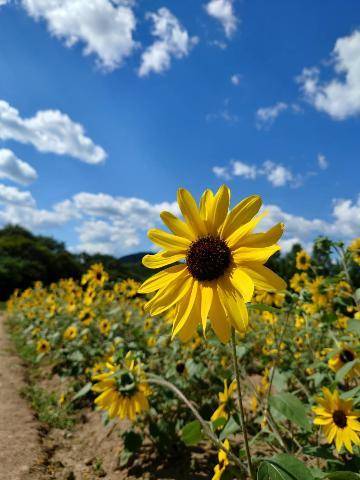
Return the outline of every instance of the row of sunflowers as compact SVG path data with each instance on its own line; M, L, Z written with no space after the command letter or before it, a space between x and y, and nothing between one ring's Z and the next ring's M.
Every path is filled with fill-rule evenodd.
M104 423L131 419L132 427L124 435L135 434L138 441L125 443L127 458L141 447L146 437L151 439L159 455L172 455L182 448L210 444L218 450L218 463L214 465L213 480L240 478L264 480L360 479L360 353L359 340L360 330L359 293L349 273L352 267L360 264L360 238L346 248L340 243L332 243L333 261L339 264L338 274L331 276L320 275L321 268L306 251L298 252L296 260L297 271L287 284L264 264L279 248L278 242L285 228L280 223L264 233L252 233L264 214L258 215L262 200L255 195L243 200L229 212L230 192L224 185L216 194L207 189L198 205L184 188L178 191L178 201L184 220L162 211L161 218L172 233L151 229L148 237L163 250L144 257L143 264L157 272L141 285L131 279L112 283L101 264L93 265L79 283L69 278L46 287L39 283L23 292L16 291L6 305L12 332L22 339L34 361L69 379L58 401L65 405L81 398L105 413Z

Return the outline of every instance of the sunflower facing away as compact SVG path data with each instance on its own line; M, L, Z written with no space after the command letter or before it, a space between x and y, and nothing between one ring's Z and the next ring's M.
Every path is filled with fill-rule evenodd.
M149 409L147 397L150 393L150 389L143 377L139 364L136 364L129 354L125 358L124 367L107 363L106 366L107 372L95 375L93 379L98 382L92 388L93 391L101 394L94 400L100 409L108 411L110 419L117 417L121 419L127 418L131 420L135 419L136 415Z
M351 362L357 360L350 369L347 373L346 377L351 378L360 378L360 364L356 352L351 348L346 345L344 345L335 355L330 358L328 362L329 368L335 372L339 371L343 366Z
M171 233L158 229L149 230L148 237L156 244L162 248L161 252L143 257L143 263L146 267L156 269L175 263L180 262L156 274L142 284L138 292L143 294L157 292L145 306L152 316L162 314L175 305L173 325L173 337L178 334L184 342L194 335L200 320L205 334L208 317L216 334L222 342L228 342L232 325L238 332L245 332L248 324L248 315L245 303L251 301L255 287L261 290L273 291L285 289L286 283L263 264L280 248L276 243L283 233L284 226L280 223L264 233L251 233L266 213L256 216L262 204L260 196L254 195L243 200L229 212L230 192L226 186L221 186L215 195L211 190L206 190L202 196L199 207L191 194L185 189L178 189L177 199L184 221L168 212L161 212L161 218Z
M360 412L352 411L352 399L344 400L340 399L339 394L336 390L332 394L329 389L323 387L324 398L320 397L317 398L319 405L314 407L313 410L316 415L314 422L315 425L320 425L329 443L335 442L336 449L339 453L343 445L351 453L353 453L352 444L360 445L360 440L359 436L360 428L360 423L358 419Z

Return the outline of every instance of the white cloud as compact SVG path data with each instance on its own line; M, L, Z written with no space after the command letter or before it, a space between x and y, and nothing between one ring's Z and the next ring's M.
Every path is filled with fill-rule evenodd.
M22 118L19 112L5 101L0 99L0 139L5 140L14 140L26 144L32 144L35 148L41 152L48 152L63 155L69 155L87 163L96 164L103 162L106 157L106 153L102 147L95 145L91 139L85 135L84 127L80 124L72 121L69 116L57 110L48 110L38 111L33 117L27 118Z
M233 74L230 78L231 83L236 86L239 86L241 82L242 76L241 74Z
M208 14L214 18L219 21L224 29L226 35L229 39L233 35L237 28L238 20L235 14L233 4L233 0L211 0L206 4L205 8Z
M0 7L6 5L9 1L10 0L0 0Z
M158 9L157 13L148 13L147 18L153 21L152 35L159 40L157 40L143 52L141 59L141 64L138 72L141 77L146 76L151 72L160 73L170 68L172 56L179 59L188 55L191 49L198 41L198 37L190 37L188 33L182 26L178 20L166 7Z
M269 160L265 161L261 166L251 165L238 160L232 160L229 166L222 167L216 166L212 168L213 172L218 178L222 178L228 180L232 179L234 177L239 176L248 179L254 180L259 177L264 177L275 187L279 187L287 185L287 184L293 187L299 187L303 179L301 175L295 175L287 168L280 164L277 164Z
M318 165L320 169L325 170L329 167L328 161L324 154L319 153L317 157Z
M283 112L288 109L288 104L283 102L279 102L272 106L259 108L256 113L256 118L257 124L256 122L258 128L268 127L272 125L277 117Z
M20 191L17 187L6 186L0 183L0 204L10 205L14 205L22 207L27 207L35 205L35 201L30 192L24 191Z
M31 183L37 179L37 173L34 168L27 163L17 158L15 154L11 150L7 149L0 149L0 178L10 179L15 182L19 183L23 185L27 185Z
M360 115L360 30L356 30L351 35L339 38L336 42L332 54L332 62L335 72L335 77L328 81L321 82L320 77L320 69L316 67L310 68L304 68L301 75L297 79L300 84L305 97L317 110L325 112L336 120L343 120L351 116Z
M29 15L36 20L42 19L46 21L50 33L56 37L64 40L66 46L71 47L77 43L84 43L84 55L96 55L98 64L106 70L112 70L121 66L125 58L129 56L137 46L133 38L133 33L136 26L136 20L131 7L132 2L104 0L21 0L23 6Z

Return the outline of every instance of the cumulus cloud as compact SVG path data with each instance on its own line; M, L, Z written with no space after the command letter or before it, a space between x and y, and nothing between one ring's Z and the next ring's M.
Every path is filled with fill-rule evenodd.
M179 21L167 8L164 7L159 9L156 13L148 13L147 18L153 22L152 34L157 40L143 52L141 59L141 64L138 72L139 76L146 76L151 72L160 73L170 68L172 57L179 59L188 55L191 49L198 41L198 37L190 37L188 33L182 26Z
M98 65L107 70L112 70L121 66L125 58L132 54L137 45L133 38L133 34L136 27L136 19L131 7L132 2L103 0L21 0L21 4L29 15L36 20L45 20L50 33L63 41L68 48L78 43L84 44L84 55L96 55Z
M321 170L326 170L328 167L328 161L324 154L319 153L317 157L318 165Z
M230 78L231 83L236 86L239 86L241 82L242 76L241 74L233 74Z
M5 101L0 99L0 139L5 140L14 140L26 144L32 144L39 152L48 152L63 155L68 155L90 164L97 164L103 162L106 157L106 153L102 147L95 145L91 139L85 135L84 127L80 124L75 122L67 115L57 110L48 110L38 111L33 117L27 118L22 118L18 110L14 108Z
M238 20L236 16L234 11L233 0L210 0L205 6L206 12L212 17L219 21L224 29L226 35L229 39L233 35L237 28Z
M14 205L20 207L30 207L35 205L35 201L30 192L26 191L21 191L17 188L0 184L0 204L8 206Z
M336 120L343 120L349 117L359 115L360 113L360 30L355 30L351 35L337 39L332 54L332 63L335 73L334 77L328 81L321 81L320 77L321 73L320 68L316 67L308 68L304 68L301 75L297 79L306 98L317 110L325 112Z
M278 102L272 106L259 108L256 113L256 124L259 129L264 127L268 127L272 125L277 117L283 112L288 109L288 104L282 102Z
M27 163L19 159L11 150L7 149L0 149L0 178L9 179L15 182L19 183L23 185L27 185L31 183L37 179L37 173L34 168Z
M0 0L0 7L6 5L9 1L10 0Z
M259 177L264 177L275 187L279 187L287 185L294 187L298 187L302 183L302 179L301 175L296 175L292 173L290 169L282 165L269 160L263 162L261 166L257 166L252 164L248 164L238 160L232 160L229 166L221 167L217 166L213 167L213 172L218 178L222 178L228 180L232 179L234 177L242 177L246 179L254 180Z

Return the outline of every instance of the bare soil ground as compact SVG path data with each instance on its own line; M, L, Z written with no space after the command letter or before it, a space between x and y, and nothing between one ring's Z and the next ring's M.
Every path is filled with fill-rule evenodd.
M39 456L41 452L39 441L38 426L33 414L29 408L25 400L20 396L19 392L24 385L23 367L19 359L14 351L11 343L6 334L4 324L4 317L0 316L0 480L23 480L28 479L29 470L34 462Z

